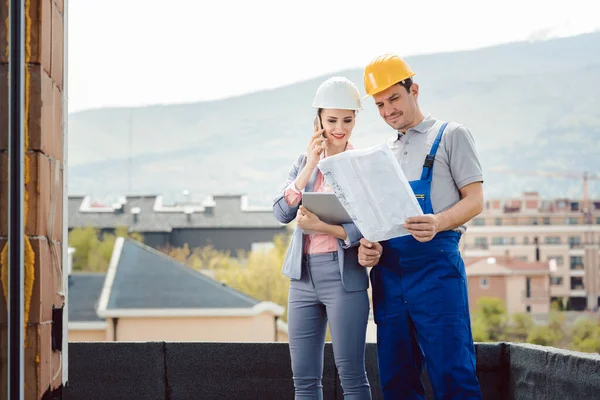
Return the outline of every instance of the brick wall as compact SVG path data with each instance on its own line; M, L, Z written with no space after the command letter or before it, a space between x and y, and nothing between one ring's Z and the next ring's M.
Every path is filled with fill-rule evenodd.
M61 246L62 236L62 160L63 144L62 140L63 66L63 22L64 0L27 0L26 5L25 72L26 152L25 169L25 232L34 254L33 271L25 275L27 320L25 351L25 399L37 399L47 396L61 385L61 352L52 350L52 309L61 307L64 301L57 293L60 288L62 264ZM5 247L7 239L8 195L7 159L8 137L7 133L8 119L8 54L7 49L8 25L8 0L0 0L0 217L0 249ZM7 350L7 317L6 294L0 295L0 336L2 364L6 366ZM6 398L6 373L0 375L0 398Z

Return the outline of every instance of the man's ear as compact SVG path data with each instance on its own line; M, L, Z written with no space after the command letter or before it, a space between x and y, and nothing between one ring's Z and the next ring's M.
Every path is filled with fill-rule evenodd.
M417 83L413 83L411 86L410 90L412 94L416 97L418 97L419 91L419 85Z

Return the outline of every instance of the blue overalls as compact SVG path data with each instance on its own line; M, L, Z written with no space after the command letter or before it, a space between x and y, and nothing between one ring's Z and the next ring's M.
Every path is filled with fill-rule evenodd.
M421 243L411 235L395 238L382 242L383 252L379 263L371 270L374 316L377 327L377 341L380 379L385 400L425 399L421 376L425 362L436 399L481 399L480 387L476 374L476 359L471 330L465 269L458 247L460 233L453 231L439 232L430 242ZM443 124L425 161L420 180L409 182L424 213L434 214L430 196L434 159L447 123Z

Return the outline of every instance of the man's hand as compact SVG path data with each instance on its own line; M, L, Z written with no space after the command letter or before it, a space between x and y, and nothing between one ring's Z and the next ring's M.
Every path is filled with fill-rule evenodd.
M301 229L309 231L317 231L321 232L323 227L323 223L318 217L317 215L311 212L303 206L300 206L297 213L297 224Z
M376 265L379 261L383 251L381 244L377 242L370 242L363 238L360 241L360 246L358 250L358 260L360 265L364 267L372 267Z
M427 214L425 215L408 218L403 226L418 242L427 242L433 239L439 231L440 225L440 221L438 216L434 214Z

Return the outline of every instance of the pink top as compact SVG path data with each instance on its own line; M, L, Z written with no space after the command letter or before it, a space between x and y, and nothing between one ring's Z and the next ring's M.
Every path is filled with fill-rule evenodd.
M304 234L304 253L309 254L316 254L337 251L338 249L338 240L336 237L326 234ZM299 204L302 198L302 192L296 189L295 182L292 182L285 191L284 197L288 205L295 206ZM321 171L317 169L317 176L313 192L333 192L333 189L325 182ZM354 147L348 142L346 149L351 151Z

